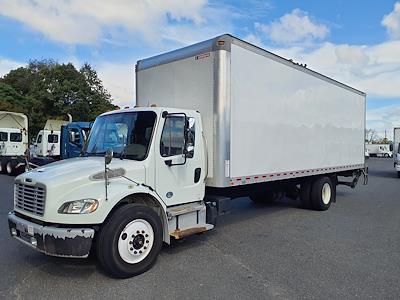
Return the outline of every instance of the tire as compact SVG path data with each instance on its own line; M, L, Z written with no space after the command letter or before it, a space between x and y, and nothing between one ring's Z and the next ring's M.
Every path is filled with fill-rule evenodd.
M117 209L103 225L99 233L96 241L97 257L100 263L107 273L117 278L126 278L141 274L150 269L155 262L162 247L163 237L162 223L157 213L148 207L143 205L134 203L125 205ZM151 246L146 248L146 244ZM136 236L133 232L138 233Z
M17 170L16 165L17 167L17 162L14 160L9 160L7 163L6 167L6 171L9 176L13 176L17 175Z
M399 179L400 177L400 171L397 171L397 175Z
M312 209L311 200L311 193L312 181L310 180L302 183L301 182L300 189L300 201L302 208L307 209Z
M7 174L6 166L7 166L8 159L4 158L1 158L0 161L0 174Z
M385 158L389 158L389 154L387 153L385 153L384 156Z
M336 193L336 186L329 177L321 176L314 181L312 185L311 192L311 205L314 210L323 211L328 210L331 204L331 203L335 201Z

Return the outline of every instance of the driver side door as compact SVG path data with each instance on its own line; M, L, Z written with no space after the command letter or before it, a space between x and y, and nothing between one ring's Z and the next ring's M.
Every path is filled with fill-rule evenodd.
M204 179L204 148L202 145L201 125L199 117L189 116L186 120L184 115L176 114L166 116L163 123L160 127L162 129L158 136L159 146L156 145L156 190L168 206L198 201L203 199L205 186ZM186 142L184 133L185 121L188 122L188 132ZM184 155L185 143L187 155Z

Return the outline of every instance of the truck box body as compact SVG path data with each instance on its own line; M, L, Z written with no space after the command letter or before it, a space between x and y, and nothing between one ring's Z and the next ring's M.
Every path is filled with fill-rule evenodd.
M198 110L202 114L204 131L204 135L208 143L208 170L207 187L224 187L270 181L364 168L365 94L355 89L229 35L224 35L207 41L161 55L139 61L136 67L136 85L137 105L144 106L155 104L159 106Z

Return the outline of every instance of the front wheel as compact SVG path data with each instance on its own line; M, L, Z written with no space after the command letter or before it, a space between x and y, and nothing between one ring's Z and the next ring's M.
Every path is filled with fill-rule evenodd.
M397 171L397 175L399 179L400 177L400 171Z
M389 158L389 154L387 153L385 153L384 156L385 158Z
M154 264L161 249L163 240L162 223L157 213L150 208L146 206L138 204L127 204L117 209L102 227L99 233L96 246L99 262L108 273L117 278L126 278L141 274L149 269Z

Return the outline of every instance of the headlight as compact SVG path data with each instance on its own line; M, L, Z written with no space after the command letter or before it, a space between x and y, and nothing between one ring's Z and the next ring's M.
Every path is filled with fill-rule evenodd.
M94 199L81 199L83 200L72 201L64 203L60 208L59 207L58 213L67 214L86 214L94 212L97 209L98 205L98 201Z

